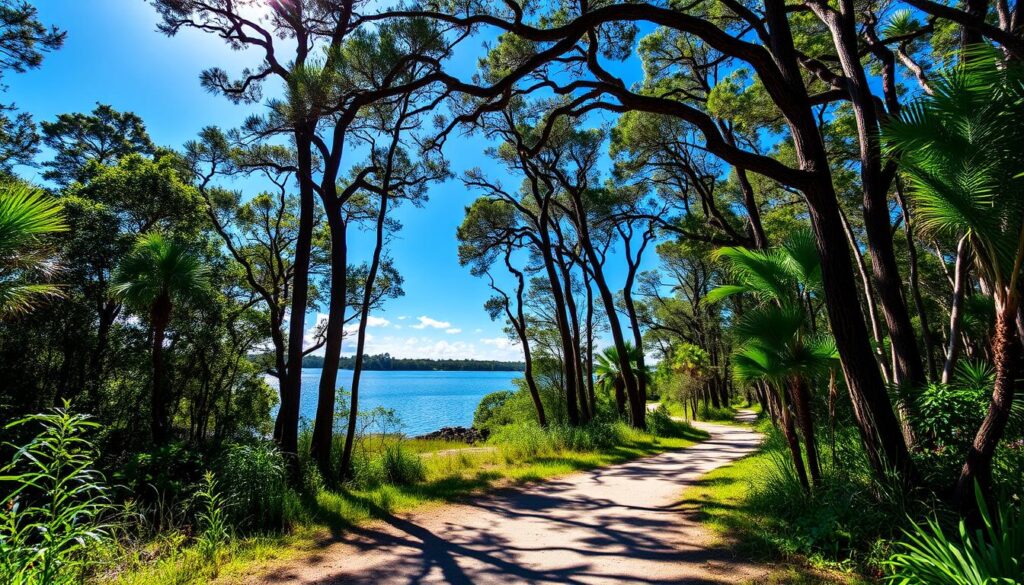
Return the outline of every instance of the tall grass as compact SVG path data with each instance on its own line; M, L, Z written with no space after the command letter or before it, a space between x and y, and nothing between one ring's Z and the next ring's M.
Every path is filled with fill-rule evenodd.
M286 501L295 497L288 486L284 459L275 445L267 440L252 443L229 445L222 454L217 464L219 478L225 497L231 504L229 512L232 525L241 530L279 530L284 528Z
M29 416L7 424L6 431L28 426L42 427L23 447L7 443L3 447L15 451L11 460L0 468L0 545L0 582L26 585L76 583L81 581L96 562L89 552L111 536L105 518L112 510L104 477L93 468L97 451L87 436L97 425L84 416L70 413L66 408L58 408L48 413Z
M981 515L982 528L971 531L961 519L954 535L945 530L936 519L928 519L925 523L913 525L897 545L897 552L885 563L891 572L888 578L889 583L908 585L920 583L947 583L953 585L995 585L1024 583L1024 509L1004 499L998 503L994 514L991 513L980 490L975 489Z

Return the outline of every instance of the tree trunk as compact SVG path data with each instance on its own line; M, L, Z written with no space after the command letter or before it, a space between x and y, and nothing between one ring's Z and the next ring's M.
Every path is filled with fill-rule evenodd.
M902 213L904 228L908 250L909 275L909 282L911 294L920 321L925 360L929 379L933 380L937 378L937 366L934 358L932 335L928 315L924 305L920 289L920 280L917 250L910 213L903 195L903 188L902 183L897 177L896 182L896 193Z
M627 402L624 388L624 384L621 378L616 377L613 382L615 402L616 402L616 410L620 417L624 417L626 414L626 406Z
M822 481L821 470L817 451L810 391L806 379L796 378L791 381L791 393L801 433L803 436L807 462L812 481L815 487L821 486Z
M583 378L582 360L580 352L581 346L581 331L578 312L573 291L573 284L570 269L560 257L558 263L561 271L564 284L563 292L566 302L566 313L569 320L572 345L572 357L576 378L575 382L581 422L585 423L590 421L594 414L590 412L589 403Z
M783 434L789 448L796 473L803 490L807 493L811 492L806 470L801 452L794 422L788 406L785 399L785 390L773 395L777 397L777 403L781 418Z
M1013 301L1001 308L997 317L994 337L992 343L995 371L994 389L987 413L977 432L962 469L956 487L956 499L962 514L969 515L975 508L974 490L975 481L985 493L990 493L992 460L997 446L1003 435L1008 421L1014 398L1016 381L1020 374L1021 342L1016 325L1017 307Z
M281 393L281 403L275 427L275 436L283 453L293 458L297 455L298 431L300 409L303 344L305 333L305 317L308 301L308 286L315 204L312 177L311 134L302 128L295 131L296 138L300 200L300 208L291 296L291 307L289 319L287 370L279 378ZM294 459L290 463L291 473L294 479L296 470Z
M823 182L820 189L810 188L805 192L821 260L823 285L829 319L840 357L857 424L869 458L876 473L883 478L893 467L905 478L910 479L914 473L909 451L870 345L853 278L848 246L843 235L835 194L831 184Z
M632 290L644 251L650 241L645 234L640 245L637 250L635 261L632 256L628 240L624 234L628 267L627 276L623 289L623 300L637 353L636 367L639 374L637 381L638 390L645 409L647 400L645 353L643 347L643 339L632 294Z
M949 331L946 354L941 380L944 385L951 382L959 355L961 344L961 329L971 253L966 235L958 243L954 274L953 296L951 305Z
M506 251L505 259L508 270L517 277L516 304L516 319L512 313L506 302L506 315L516 331L523 348L525 366L524 371L524 378L538 417L538 423L543 427L547 427L548 423L546 417L542 400L533 373L533 363L524 308L525 277L522 271L514 269L509 258L511 247Z
M586 354L587 376L587 387L588 395L592 412L597 413L597 406L594 379L594 334L593 330L594 320L594 313L593 292L590 283L590 279L585 270L583 277L587 295L586 324Z
M865 301L868 311L869 323L871 327L873 339L875 343L874 352L884 381L887 385L891 380L887 358L884 351L884 342L881 330L881 325L877 315L876 302L872 283L867 271L865 263L851 226L844 212L840 208L839 213L846 237L857 264L865 297Z
M330 478L331 452L333 439L334 417L340 356L344 335L345 312L347 303L347 224L342 216L342 210L338 202L325 200L331 244L330 264L331 268L330 295L324 351L324 360L318 390L318 399L311 439L310 456L316 462L325 478Z
M552 253L550 237L548 233L548 217L546 205L538 201L544 208L541 215L539 230L541 252L552 293L557 326L563 355L563 366L565 373L564 383L566 396L567 416L570 425L578 425L580 421L579 409L576 398L579 394L576 384L577 380L576 369L579 365L573 363L572 339L564 296Z
M164 345L166 329L169 322L172 305L169 296L165 293L161 293L155 301L151 308L151 318L153 333L151 352L152 373L151 396L151 436L154 444L163 445L167 443L170 437L170 431L168 417L167 375L164 357Z
M590 238L586 214L579 192L572 192L572 196L575 214L575 222L581 246L584 250L591 269L591 273L596 284L608 319L613 341L618 353L619 365L624 381L626 394L630 408L630 424L635 428L646 429L646 405L642 402L633 363L625 345L625 340L614 299L605 279L602 267L598 259Z
M886 320L894 356L893 383L916 388L926 384L926 379L909 314L902 290L902 283L895 255L888 203L888 192L895 174L893 169L883 168L876 107L858 51L859 44L853 0L840 0L840 10L827 9L812 3L811 8L829 28L844 73L857 128L863 197L863 215L872 269L883 314ZM908 433L907 442L912 443L912 434Z

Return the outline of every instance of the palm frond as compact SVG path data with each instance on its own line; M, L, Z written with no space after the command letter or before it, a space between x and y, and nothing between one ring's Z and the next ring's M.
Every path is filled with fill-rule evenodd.
M24 248L36 242L41 236L68 230L62 215L62 204L48 196L40 190L19 185L0 189L0 258L18 254Z

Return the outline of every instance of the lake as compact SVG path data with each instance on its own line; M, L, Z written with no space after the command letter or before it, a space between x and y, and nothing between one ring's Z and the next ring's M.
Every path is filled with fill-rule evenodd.
M421 371L364 371L361 375L359 405L360 412L366 412L379 406L394 410L402 424L401 431L411 436L421 435L448 426L471 426L474 412L482 397L494 391L515 389L511 380L522 376L521 372ZM318 368L304 368L302 372L302 389L300 415L311 423L315 416L319 383L322 370ZM338 385L347 389L351 388L352 370L339 370Z

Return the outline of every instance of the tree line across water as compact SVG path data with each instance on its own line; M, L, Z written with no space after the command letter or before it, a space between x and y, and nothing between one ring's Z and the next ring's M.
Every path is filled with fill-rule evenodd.
M524 363L518 362L491 360L463 359L400 358L395 358L388 354L366 355L363 359L363 369L370 371L496 371L519 372L524 371ZM319 356L306 356L303 360L303 368L324 368L324 359ZM355 364L355 358L351 356L342 356L339 362L339 369L352 370Z
M895 582L1022 581L1024 434L1019 387L1024 365L1024 195L1024 43L1018 4L969 0L963 7L923 0L880 3L704 0L695 4L569 2L548 6L492 1L399 6L320 0L151 0L164 34L212 34L254 61L234 75L212 62L199 78L206 89L254 112L237 128L204 127L185 145L157 146L139 116L104 105L42 121L4 106L0 137L4 177L0 210L0 407L11 457L1 476L17 485L3 501L4 571L100 577L89 541L116 542L99 469L117 477L116 501L141 509L131 530L157 540L171 533L192 544L188 567L216 568L232 535L277 531L355 511L360 490L381 489L371 501L391 501L399 486L437 487L465 474L587 453L606 461L616 447L695 436L668 416L728 417L735 402L760 405L767 436L758 480L738 508L774 529L759 536L770 550L875 572ZM427 208L430 187L452 182L476 195L456 232L459 262L493 291L482 307L524 351L521 384L484 400L478 413L503 457L466 468L433 468L412 451L430 446L397 440L389 413L359 407L369 316L405 290L395 261L396 206ZM31 3L0 0L0 72L31 70L63 44L64 33L41 24ZM448 144L464 132L487 140L488 169L451 169ZM312 354L323 354L313 421L301 422L302 368ZM62 516L42 499L52 475L57 485L86 484ZM472 78L454 75L474 40L488 35ZM351 385L339 392L342 342L354 330ZM352 229L370 233L374 246L361 258L349 246ZM16 172L24 164L40 165L46 184L35 186ZM54 534L67 534L66 545L40 557ZM64 461L76 465L32 468L31 461ZM312 310L328 314L317 326L305 321ZM259 189L234 190L240 177ZM666 408L647 412L656 395Z

